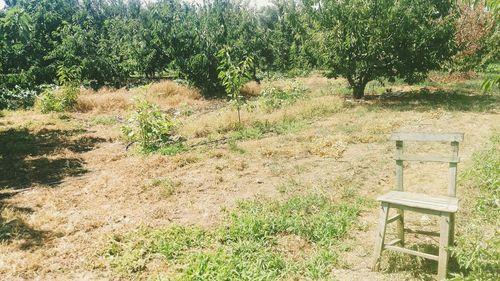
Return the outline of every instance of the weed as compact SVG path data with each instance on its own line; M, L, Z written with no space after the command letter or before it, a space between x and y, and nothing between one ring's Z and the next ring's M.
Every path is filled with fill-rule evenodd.
M127 124L122 127L122 132L127 141L136 142L139 144L140 151L144 153L149 153L157 151L163 154L170 155L183 151L184 147L174 135L176 126L173 120L167 115L161 112L158 107L142 99L137 99L135 107L135 111L129 119Z
M465 202L465 210L468 214L467 221L459 222L457 224L460 228L461 235L457 235L457 245L452 250L453 255L457 260L461 271L455 275L454 279L459 280L498 280L500 277L500 237L497 232L500 227L500 155L498 147L500 144L500 134L496 133L492 138L492 144L487 148L475 154L474 154L472 167L465 171L461 180L462 184L467 186L468 198Z
M180 279L184 280L275 280L282 276L286 267L285 260L269 248L263 245L249 241L239 241L234 243L229 247L221 247L214 253L201 253L195 256L190 260L189 265Z
M92 119L92 123L96 125L113 125L117 123L118 122L116 118L112 116L97 116Z
M171 156L176 155L183 152L187 151L189 149L181 142L177 142L179 143L176 143L164 145L156 151L159 153L163 155L167 155ZM144 152L149 153L154 152L154 150L144 150Z
M180 182L174 182L173 180L166 178L158 178L153 180L151 185L155 187L160 187L160 191L161 195L165 198L167 198L174 194L179 186L180 186Z
M229 138L234 141L239 140L257 139L261 138L266 134L270 133L274 133L280 135L295 132L300 130L305 126L304 122L291 119L286 119L279 122L273 123L266 120L265 122L259 121L254 122L251 127L242 127L238 128L231 134Z
M210 236L204 231L200 229L192 227L188 228L178 226L154 231L148 228L141 228L137 231L123 235L115 235L111 237L109 245L101 254L109 259L110 265L123 275L136 273L144 269L148 261L152 260L156 255L160 255L167 260L174 260L183 258L188 251L198 248L203 248L210 240Z
M239 147L238 148L237 141L234 139L229 139L228 142L228 146L230 151L240 154L244 154L246 151L243 149Z
M266 112L270 112L288 105L294 104L297 101L304 98L307 92L306 88L301 84L295 81L290 85L284 89L274 87L270 87L262 91L259 102Z
M316 251L308 260L305 266L306 268L306 275L313 280L322 280L328 277L328 276L332 270L334 265L338 262L338 255L334 252L328 249L321 249Z
M280 193L289 193L295 191L299 186L300 188L300 183L298 183L295 179L291 178L280 184L277 188Z
M324 195L309 194L304 196L294 196L283 202L267 200L256 200L242 201L234 211L230 212L227 221L220 227L212 231L204 231L194 227L174 227L157 230L142 228L135 232L120 236L116 235L112 237L109 246L100 254L105 256L111 265L119 274L127 276L140 274L154 258L160 258L175 270L169 272L172 276L164 276L168 279L193 280L278 280L293 276L306 276L312 279L326 279L339 258L334 247L344 236L348 229L355 221L359 210L357 205L340 204L336 205ZM306 241L314 253L304 260L289 260L276 247L278 237L289 234L295 235ZM154 181L160 185L163 181Z
M79 88L72 86L62 86L55 89L49 88L42 92L37 101L37 106L42 113L55 112L60 112L68 110L73 108L77 103L79 92Z

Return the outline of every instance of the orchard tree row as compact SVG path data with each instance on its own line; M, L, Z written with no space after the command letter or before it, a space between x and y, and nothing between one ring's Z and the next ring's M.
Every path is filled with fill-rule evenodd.
M428 71L458 62L461 70L485 65L492 61L498 61L498 17L494 9L486 8L482 1L467 2L447 0L276 0L266 7L254 8L247 1L229 0L207 0L200 4L175 0L142 1L138 0L7 0L5 8L0 11L0 92L15 89L34 89L40 85L57 83L58 73L69 74L82 85L94 88L104 86L121 87L141 80L165 77L184 80L200 89L207 95L215 95L225 90L218 71L221 64L219 52L224 49L231 49L231 58L238 63L251 58L250 77L255 80L275 72L296 74L313 69L323 69L328 75L345 77L351 86L355 98L363 98L365 86L369 81L383 77L388 79L401 78L409 82L415 82L425 77Z

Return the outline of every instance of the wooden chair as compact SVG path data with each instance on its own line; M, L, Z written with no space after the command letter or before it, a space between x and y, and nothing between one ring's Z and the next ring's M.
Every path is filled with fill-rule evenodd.
M383 250L390 250L438 261L438 280L446 279L449 253L447 248L453 244L455 214L458 208L458 200L456 196L456 184L459 142L463 141L463 133L457 133L436 134L430 133L393 133L391 138L396 144L396 185L395 190L383 195L378 198L381 203L380 215L374 251L373 270L378 270L380 257ZM448 196L432 196L420 193L405 192L403 186L403 161L436 162L442 162L449 163L449 169ZM435 141L451 143L451 155L447 157L433 156L408 155L404 153L403 146L404 141ZM440 220L440 232L412 231L404 228L404 210L439 216ZM439 236L439 256L404 248L404 239L405 231L435 236ZM387 223L397 222L397 239L386 243L384 241ZM397 215L389 217L389 211L392 207L397 210Z

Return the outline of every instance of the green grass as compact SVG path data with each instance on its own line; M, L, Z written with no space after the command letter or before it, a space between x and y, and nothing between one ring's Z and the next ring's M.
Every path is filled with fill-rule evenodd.
M314 280L327 278L338 261L338 247L343 240L351 226L356 222L360 206L356 200L338 204L334 203L326 195L310 194L299 196L293 196L283 202L267 199L241 201L236 209L230 212L222 225L212 230L204 230L194 227L181 227L177 226L156 230L145 228L123 235L116 235L112 237L106 249L101 253L116 273L122 276L142 276L149 262L160 260L169 270L158 276L159 279L178 280L273 280L288 279L294 276L306 276ZM311 251L305 254L301 249L287 244L280 243L281 239L288 236L298 237ZM300 258L287 256L289 251L297 251Z
M160 187L160 192L163 197L167 198L174 194L175 194L176 191L180 184L180 182L175 182L172 180L168 178L157 178L152 181L151 185L154 187Z
M229 136L230 139L235 140L242 140L257 139L261 138L266 134L273 134L281 135L296 132L300 130L305 127L305 122L301 120L286 119L282 121L273 123L269 122L261 122L259 121L254 123L249 127L245 127L239 128L231 133Z
M459 267L459 272L455 274L454 280L500 280L500 236L498 232L500 227L500 134L495 133L491 140L491 144L481 151L474 154L473 159L473 165L465 171L461 180L461 186L465 186L467 195L464 199L463 209L465 213L460 214L458 221L457 245L452 249L453 257L457 260Z
M111 116L97 116L93 118L92 119L92 123L95 125L113 125L118 123L118 121L115 117Z

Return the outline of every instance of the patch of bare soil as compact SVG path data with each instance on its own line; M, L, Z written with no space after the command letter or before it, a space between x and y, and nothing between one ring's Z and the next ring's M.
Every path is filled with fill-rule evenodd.
M366 110L361 106L311 122L305 129L293 134L270 136L238 143L245 153L234 153L225 145L214 148L201 147L175 156L140 156L125 150L125 146L118 138L119 124L105 125L86 122L94 116L80 113L72 113L70 122L58 132L43 131L52 129L48 117L30 113L7 120L13 130L26 125L29 120L40 120L37 130L27 129L22 137L33 147L33 151L26 151L21 155L1 155L1 224L12 229L11 234L0 238L0 275L2 280L20 280L115 279L113 273L97 255L111 234L135 229L141 225L156 227L175 224L198 225L208 228L221 223L222 213L243 199L258 197L279 198L291 193L318 190L330 193L338 198L358 194L374 201L377 196L391 189L394 184L393 144L388 141L389 134L396 130L422 131L465 132L465 140L460 149L460 154L463 160L461 167L468 165L471 156L488 138L493 130L499 130L498 115L494 113L431 111ZM357 226L346 243L341 266L331 274L341 280L400 280L430 278L431 274L416 276L409 270L397 270L393 272L385 266L387 272L371 272L369 268L377 216L376 203L363 210ZM414 164L409 167L404 183L412 184L410 190L436 192L446 190L446 168ZM295 236L284 236L277 247L292 258L297 258L307 252L308 244ZM408 220L410 227L431 227L432 219L409 215ZM154 185L155 179L168 179L176 183L173 190L166 195L161 185ZM76 158L81 172L71 173L76 164L71 160ZM425 243L429 242L418 236L414 241ZM50 179L39 179L46 174L53 175ZM4 131L1 138L13 137Z

